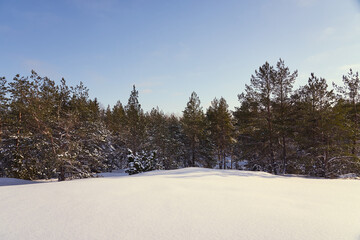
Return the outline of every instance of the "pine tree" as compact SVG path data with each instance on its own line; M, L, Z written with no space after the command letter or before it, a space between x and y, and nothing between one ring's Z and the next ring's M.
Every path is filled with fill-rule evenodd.
M165 150L166 160L164 164L165 169L174 169L184 167L184 163L187 162L186 145L186 136L183 129L182 124L179 118L171 114L167 119L166 124L168 134L167 139L167 146Z
M263 137L261 125L258 116L258 102L250 101L245 98L244 94L239 94L240 107L236 107L236 109L233 114L235 121L235 127L236 141L234 149L234 155L238 161L246 161L246 168L250 170L263 170L263 163L262 159L263 149Z
M259 139L262 143L262 151L259 156L255 156L256 161L263 169L271 172L277 175L278 167L275 157L275 150L277 141L274 126L273 96L275 92L275 75L274 68L267 62L260 67L258 71L256 70L254 75L251 76L251 84L245 86L245 94L238 95L240 102L245 102L249 105L256 116L256 130L262 139ZM264 158L265 162L260 161Z
M193 91L181 118L165 115L158 107L144 114L138 99L138 92L134 85L126 107L119 102L112 108L102 109L97 99L90 99L87 88L81 83L74 87L68 87L64 78L59 85L47 77L41 77L33 70L28 78L17 75L8 85L5 78L0 78L0 176L34 179L56 177L62 180L73 178L90 177L101 171L111 171L117 168L124 168L129 159L130 168L140 167L129 171L142 172L161 168L170 169L181 167L194 166L215 167L217 155L219 167L226 168L226 159L247 160L247 169L268 171L274 173L294 173L328 177L333 177L348 173L360 173L360 162L357 155L359 135L358 111L360 83L358 73L351 70L343 79L343 86L334 86L342 96L335 96L333 91L329 90L325 79L311 75L306 85L292 93L292 87L297 76L297 71L292 73L280 58L275 68L266 63L259 68L251 78L251 83L246 86L245 92L238 96L241 104L233 114L233 119L225 99L215 99L204 115L199 98ZM128 148L133 151L132 158L127 156Z
M71 88L66 84L66 80L62 78L60 86L58 86L58 90L56 96L55 95L56 120L55 124L53 128L54 133L54 137L57 147L57 158L56 167L59 181L62 181L71 176L67 176L72 173L72 169L78 164L76 159L77 155L78 143L74 140L75 130L77 127L77 119L76 115L74 111L73 102L74 97L73 92L73 88Z
M113 107L112 111L111 130L115 132L114 133L120 136L123 135L125 129L126 121L126 114L123 106L121 102L119 101L117 101L117 102Z
M307 174L325 177L331 177L335 175L337 171L336 167L342 160L347 159L346 148L343 143L347 137L346 130L346 121L344 113L339 105L335 105L335 97L333 90L329 91L328 86L325 79L317 77L312 73L307 85L301 87L297 94L301 96L297 98L301 101L297 103L298 107L298 122L296 123L297 129L297 141L299 145L301 154L300 158L304 164L304 169Z
M157 154L158 161L167 162L168 160L166 155L166 151L168 140L168 131L166 123L166 118L164 113L157 108L153 108L149 113L145 115L146 121L146 136L147 142L144 147L149 150L155 150ZM171 163L168 163L167 166L171 165Z
M204 135L205 125L205 116L200 105L200 100L196 93L192 92L191 96L184 111L183 112L183 116L181 120L184 130L184 132L187 138L186 144L189 149L190 153L190 162L186 162L184 166L196 166L196 163L199 159L200 143Z
M232 115L228 109L228 105L225 99L221 97L220 100L214 99L211 104L207 111L206 115L209 123L210 137L216 150L216 154L218 157L218 161L220 168L226 169L226 158L231 152L231 146L233 142L232 136L233 132Z
M8 100L6 96L7 92L7 82L5 78L6 77L0 77L0 142L1 142L3 130L3 124L4 120L7 110L7 102Z
M351 128L352 132L352 137L351 135L352 143L352 148L351 152L355 157L357 154L357 142L359 138L359 121L357 105L359 104L360 96L360 81L358 72L354 73L351 68L348 74L343 76L343 86L338 86L333 83L334 87L343 95L346 102L343 107L348 107L348 117L352 124Z
M14 79L10 84L10 94L11 102L9 106L9 123L16 127L11 129L6 140L9 147L7 156L10 163L8 170L8 174L17 177L29 179L48 178L53 174L56 153L53 140L52 129L54 107L53 94L55 91L55 86L54 82L47 78L41 78L36 72L32 71L30 78L17 76Z
M278 134L282 149L281 153L282 163L281 162L282 168L281 170L284 175L287 171L287 148L288 150L287 142L291 133L291 127L292 123L291 118L291 108L290 97L295 80L298 75L297 71L291 73L288 67L285 66L284 62L281 58L277 63L276 68L273 74L274 74L274 130Z
M144 132L145 129L144 114L140 104L138 100L138 92L134 85L127 104L125 108L126 130L126 141L128 148L132 150L135 153L141 150L143 146Z
M108 105L104 113L103 119L108 130L109 128L109 131L112 127L113 123L112 116L112 112L110 108L110 105Z
M28 143L32 134L29 125L33 123L30 118L29 120L30 115L28 112L31 85L27 77L21 77L17 74L9 84L11 88L9 88L11 103L10 102L9 123L13 126L9 132L9 138L5 140L8 146L7 153L9 163L6 170L8 176L19 178L31 179L31 173L29 173L30 165L30 161L26 155L28 153L27 148L31 143Z
M163 169L163 167L159 161L156 156L156 151L143 151L140 153L133 153L129 148L128 158L128 162L129 168L125 171L131 175L136 174L144 172Z
M126 114L123 106L121 102L117 100L117 103L113 107L111 112L107 111L107 115L106 120L108 123L108 128L112 133L112 140L111 140L113 148L112 157L116 163L119 168L123 168L128 165L126 161L127 159L127 153L126 140L128 132L127 131L126 118Z
M0 77L0 177L4 176L5 174L5 167L6 163L4 154L6 146L3 142L3 133L5 130L5 125L4 123L6 119L8 113L7 112L8 99L6 95L8 90L7 82L5 78L6 77Z

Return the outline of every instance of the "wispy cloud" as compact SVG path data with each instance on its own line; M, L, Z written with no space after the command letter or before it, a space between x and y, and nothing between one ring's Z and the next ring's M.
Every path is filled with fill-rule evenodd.
M344 65L339 68L339 70L344 71L349 71L347 70L351 69L356 72L356 71L360 71L360 63L356 63L358 64L354 64Z
M303 63L302 71L305 74L310 74L310 72L314 72L318 76L324 77L329 83L333 82L337 84L342 84L341 80L343 75L347 73L351 67L355 71L360 71L360 63L357 54L360 50L360 44L351 44L353 45L343 46L326 51L320 52L308 57ZM302 82L301 85L306 81L306 75L304 77L303 75L298 79Z
M360 12L354 16L354 21L355 23L359 23L360 21ZM360 32L360 26L359 24L355 24L356 28L355 26L355 31L359 36ZM360 6L360 3L359 4Z
M301 7L307 7L311 6L319 0L295 0L296 4Z
M174 97L184 96L186 94L183 92L175 92L171 95Z
M182 42L179 42L174 44L168 45L164 45L150 52L150 55L155 58L164 60L168 60L185 61L189 59L191 55L191 50L188 45Z
M142 92L140 93L147 94L152 93L154 91L151 89L143 89L139 91Z
M104 75L100 74L97 72L90 70L91 71L86 71L86 75L88 76L88 79L97 84L102 84L109 81L108 80Z
M25 59L23 62L23 69L24 67L26 71L29 72L32 70L36 71L40 76L46 76L52 79L57 80L63 78L57 69L57 67L44 61L43 61L36 59Z
M336 27L329 26L320 31L319 34L313 39L321 43L322 42L326 42L330 40L328 39L333 39L342 40L340 39L345 37L342 34L340 37L335 28Z
M140 92L144 94L149 94L154 92L154 88L159 88L164 85L165 82L171 78L171 76L153 76L155 77L151 77L140 80L136 82L135 83L136 88L139 89Z
M356 58L358 59L356 54L360 49L360 44L353 44L351 45L343 46L326 51L320 52L316 54L309 56L306 60L307 63L315 65L322 64L325 62L339 63L342 61L353 62Z
M136 83L135 82L136 87L142 88L146 88L158 86L162 85L162 82L157 80L157 78L154 78L144 81Z
M335 32L335 28L331 27L328 27L324 29L322 34L325 36L329 36L334 34Z
M74 0L69 2L72 4L80 10L100 17L105 17L109 13L115 13L116 9L118 9L118 6L121 1L111 0Z

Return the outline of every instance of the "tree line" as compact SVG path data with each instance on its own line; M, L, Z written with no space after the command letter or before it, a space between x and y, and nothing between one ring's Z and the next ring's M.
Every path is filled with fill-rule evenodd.
M229 168L264 171L276 174L300 174L325 177L334 177L349 173L360 174L359 147L359 123L358 110L360 90L360 83L358 73L351 70L343 77L341 86L335 85L330 89L325 79L311 74L306 85L294 90L293 86L298 76L297 70L292 73L281 58L274 67L266 62L250 77L250 83L245 85L245 91L238 95L239 105L234 111L230 111L225 98L214 99L206 110L201 107L200 98L193 91L181 116L167 115L157 108L145 113L138 100L138 92L134 85L126 105L119 101L111 108L102 109L96 99L90 99L87 88L81 83L76 86L68 86L63 78L59 85L47 77L42 77L32 70L30 77L17 75L10 81L0 77L0 176L13 177L25 179L43 179L57 177L61 180L68 178L90 177L99 172L128 168L129 154L150 153L155 165L167 169L195 166L224 169Z

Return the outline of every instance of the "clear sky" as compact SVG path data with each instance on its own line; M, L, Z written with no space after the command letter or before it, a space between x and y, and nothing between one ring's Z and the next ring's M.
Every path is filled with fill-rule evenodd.
M118 99L126 105L133 83L139 90L141 103L145 111L157 106L166 113L181 113L192 91L197 91L205 111L213 98L223 96L229 104L232 111L238 105L237 94L241 93L253 72L267 60L274 65L281 56L292 71L297 69L300 73L296 85L304 85L311 72L327 79L329 83L333 81L340 83L342 75L351 67L356 71L360 71L360 2L353 0L181 0L63 0L59 1L39 0L0 0L0 75L12 80L15 74L29 75L32 68L42 76L47 76L58 82L63 76L71 86L81 81L89 88L91 98L97 97L104 106L115 104Z

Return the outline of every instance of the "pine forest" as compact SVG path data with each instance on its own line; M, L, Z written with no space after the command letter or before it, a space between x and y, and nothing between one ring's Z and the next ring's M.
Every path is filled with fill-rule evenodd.
M267 62L255 70L243 92L238 95L239 105L231 112L224 98L215 98L207 110L201 107L200 97L193 91L181 116L164 114L160 109L154 108L148 112L144 112L139 101L139 94L134 84L127 103L118 102L111 108L102 109L97 99L90 99L87 87L81 82L76 86L69 86L63 78L60 83L31 71L30 77L17 75L11 80L0 77L0 176L33 180L55 178L61 180L96 176L96 173L124 169L130 174L158 169L174 169L186 167L197 167L262 171L274 174L296 174L329 178L334 178L347 173L360 174L359 118L360 104L360 82L358 73L351 70L343 75L342 86L327 82L324 78L311 73L306 84L295 90L293 86L298 77L298 71L291 71L280 58L276 65L272 65Z

